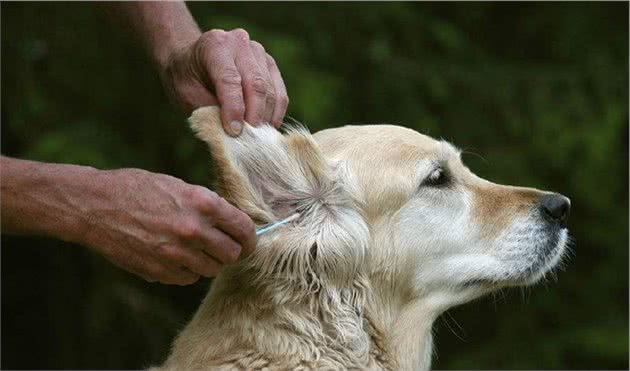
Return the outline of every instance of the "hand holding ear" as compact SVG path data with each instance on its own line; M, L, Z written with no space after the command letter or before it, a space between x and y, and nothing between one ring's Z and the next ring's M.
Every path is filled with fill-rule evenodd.
M193 43L173 53L161 73L164 84L171 97L188 113L199 107L219 104L221 108L221 121L226 132L233 136L240 134L242 120L254 125L265 122L279 127L287 109L288 98L285 86L279 70L273 58L268 54L260 43L250 40L247 32L241 28L229 31L212 30L203 34Z
M217 275L225 264L230 264L254 250L256 240L254 224L247 215L205 187L191 185L171 176L152 173L137 169L122 169L102 173L102 188L98 197L88 194L82 202L83 211L89 220L84 236L80 242L95 249L115 264L152 282L185 285L193 283L201 276L209 277Z

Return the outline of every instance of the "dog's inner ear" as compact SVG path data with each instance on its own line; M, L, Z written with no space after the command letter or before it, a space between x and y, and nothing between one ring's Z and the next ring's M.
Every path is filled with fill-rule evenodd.
M217 183L216 188L223 197L247 213L258 223L264 224L283 218L310 205L308 201L323 197L324 184L332 182L330 175L330 169L310 134L305 130L297 129L291 130L284 136L268 124L256 128L245 124L239 137L235 138L226 135L221 125L218 107L204 107L195 111L190 119L191 126L199 138L208 143L216 167Z

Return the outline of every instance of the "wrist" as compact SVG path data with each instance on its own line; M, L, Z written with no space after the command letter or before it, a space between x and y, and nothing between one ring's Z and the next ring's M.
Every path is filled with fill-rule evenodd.
M151 2L116 2L106 3L102 5L113 20L122 22L142 44L152 61L160 70L164 68L168 62L171 55L176 51L192 43L200 37L201 33L199 28L183 1L155 1Z
M186 38L181 37L159 46L150 52L153 63L157 68L161 75L164 73L175 58L186 49L191 47L198 39L201 35L201 32L187 34Z
M60 180L61 187L64 191L65 196L58 212L62 216L52 215L62 220L50 233L52 237L83 245L90 246L90 237L97 221L94 215L94 205L112 204L110 195L112 191L110 170L101 170L90 167L70 165L74 168L63 174Z
M134 13L135 17L134 22L147 49L153 62L160 71L164 70L174 55L179 51L193 44L201 35L201 31L184 3L177 1L173 2L136 3L137 10Z
M48 169L56 174L47 174L44 181L49 184L46 188L54 190L44 196L52 206L45 209L43 220L47 220L44 226L40 227L45 235L67 241L85 245L87 236L92 229L91 206L94 201L103 198L106 193L106 183L103 178L106 172L91 167L72 165L52 165L60 167Z

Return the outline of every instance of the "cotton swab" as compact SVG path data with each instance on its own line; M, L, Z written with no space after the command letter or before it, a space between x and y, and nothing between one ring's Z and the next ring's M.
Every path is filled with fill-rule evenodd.
M260 235L276 228L282 225L290 222L298 218L300 215L299 213L295 213L288 217L275 223L269 224L257 230L256 231L256 236L260 236Z

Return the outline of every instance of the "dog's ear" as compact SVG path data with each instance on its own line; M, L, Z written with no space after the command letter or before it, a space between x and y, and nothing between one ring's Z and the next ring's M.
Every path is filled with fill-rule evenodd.
M312 195L320 190L324 184L331 182L329 167L310 134L306 130L294 129L286 135L281 134L271 126L265 125L254 127L246 124L237 138L230 137L225 133L221 124L218 107L204 107L194 111L189 120L192 128L198 137L208 144L215 164L217 181L216 188L220 195L244 211L258 223L268 223L285 217L297 211L299 201Z
M341 162L330 164L323 155L314 139L306 129L290 129L285 136L272 127L266 125L254 127L245 124L239 137L233 138L224 133L217 107L206 107L195 110L190 119L191 126L199 138L208 143L215 162L218 182L217 189L222 196L251 216L254 221L261 224L273 222L297 212L301 217L289 227L262 237L259 242L268 247L260 254L253 254L250 263L258 268L262 277L274 277L271 281L281 284L290 284L300 288L299 292L306 293L312 292L313 288L328 285L347 287L353 285L364 263L369 235L369 230L363 216L360 198L347 163Z

